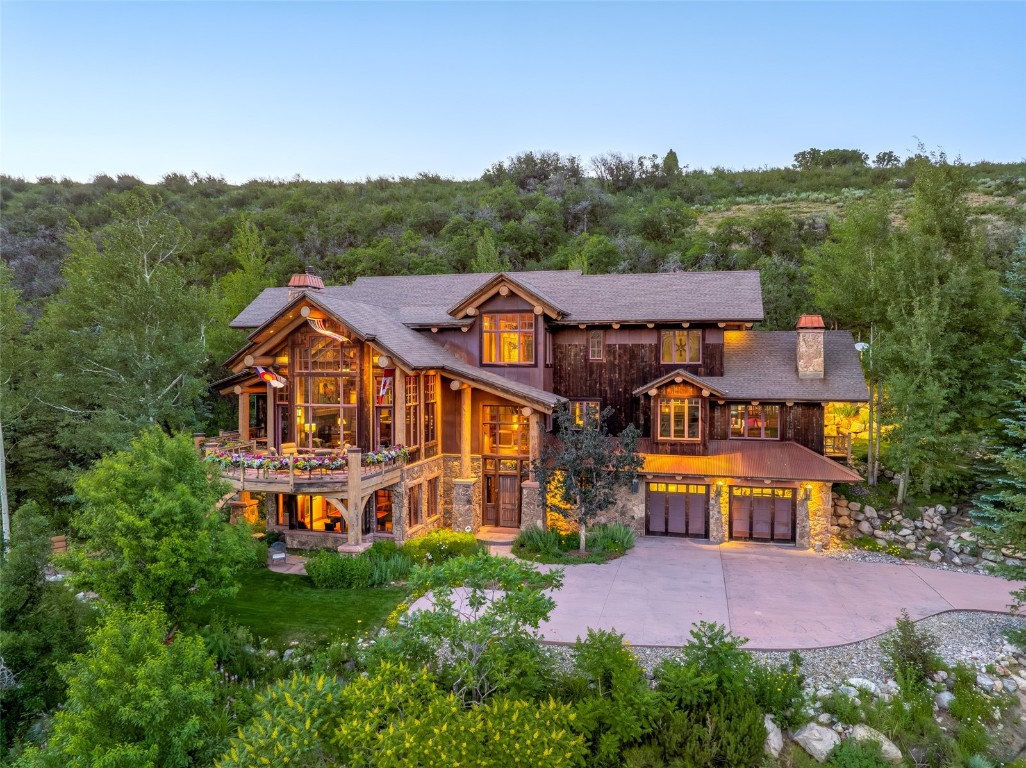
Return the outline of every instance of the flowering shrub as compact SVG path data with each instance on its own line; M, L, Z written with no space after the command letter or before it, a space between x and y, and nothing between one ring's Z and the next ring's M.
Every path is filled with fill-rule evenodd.
M390 463L398 463L405 462L409 457L409 451L403 446L397 445L390 448L384 449L377 452L372 452L363 454L363 464L369 466Z
M226 449L217 449L209 452L204 459L207 463L217 465L221 470L241 468L266 471L287 470L291 467L297 470L311 472L315 470L338 471L348 469L348 459L346 455L317 456L273 456L236 452ZM409 451L400 445L382 451L362 454L362 464L366 466L375 466L384 464L405 462L409 457Z
M416 563L421 564L428 562L437 564L452 558L475 553L480 547L473 533L458 532L442 528L408 541L403 545L402 550Z

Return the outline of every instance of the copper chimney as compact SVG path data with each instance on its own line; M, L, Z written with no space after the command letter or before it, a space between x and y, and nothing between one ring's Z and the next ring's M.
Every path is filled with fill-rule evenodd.
M304 272L295 274L291 277L288 285L289 291L289 301L293 300L299 295L305 291L310 290L320 290L324 288L324 283L321 277L316 274L312 266L307 266Z

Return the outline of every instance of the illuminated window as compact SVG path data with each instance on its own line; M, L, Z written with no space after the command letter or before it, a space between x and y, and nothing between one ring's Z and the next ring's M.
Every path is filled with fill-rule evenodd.
M514 406L485 405L483 412L482 425L483 453L503 455L529 455L529 440L528 419L522 415L520 409Z
M602 360L604 357L604 339L602 330L592 330L588 332L588 360Z
M666 440L697 440L701 438L700 427L700 417L701 407L699 398L660 398L659 403L659 439Z
M597 400L589 400L587 401L574 401L570 403L570 411L574 424L578 427L582 427L587 423L598 424L600 418L601 408L601 403Z
M748 439L779 439L779 405L766 405L732 404L730 408L730 437Z
M535 315L529 313L486 314L482 316L482 328L483 362L489 364L512 365L533 365L535 361Z
M391 447L393 443L393 405L394 393L393 389L394 377L394 369L386 369L373 373L373 382L375 402L374 409L375 434L374 445L375 450Z
M291 382L295 395L295 439L298 446L309 449L326 448L338 448L356 441L358 386L357 346L350 343L344 344L333 338L313 333L302 333L294 336L292 358L296 363Z
M702 334L700 330L668 330L661 332L661 362L665 364L684 363L701 363L701 348Z
M423 509L421 503L421 498L422 484L417 484L408 488L407 493L407 510L408 526L411 528L423 523Z
M424 384L424 440L426 445L436 442L437 438L436 413L437 387L436 388L437 379L435 375L426 375L423 380Z
M405 413L406 417L405 426L405 447L411 448L419 445L419 416L420 412L419 389L419 376L405 376Z

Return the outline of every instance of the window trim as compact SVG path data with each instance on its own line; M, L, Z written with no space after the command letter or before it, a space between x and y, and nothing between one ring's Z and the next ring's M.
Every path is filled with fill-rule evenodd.
M654 426L657 441L664 442L701 442L704 419L702 413L702 400L699 396L681 397L661 397L657 398L656 407L656 422ZM674 414L673 403L684 403L684 415L685 433L690 422L689 412L692 408L696 408L698 413L697 436L693 437L686 436L678 437L673 434ZM664 402L670 404L670 436L662 436L662 406Z
M753 405L749 403L730 403L728 411L728 439L739 440L780 440L782 432L781 423L782 410L779 404L773 403ZM764 412L766 408L777 408L776 431L776 436L765 436L767 419ZM748 411L753 408L759 408L760 435L749 435L749 419ZM733 412L734 408L743 408L744 412L742 417L743 435L735 435L733 428Z
M520 367L529 368L538 366L538 343L540 318L531 311L514 310L503 312L502 311L481 313L480 343L480 363L482 367ZM530 348L533 359L529 362L518 361L514 362L490 361L486 360L486 352L488 348L487 340L488 336L500 337L504 334L514 334L518 336L518 356L523 358L519 351L527 347L521 339L528 334L532 337ZM518 327L516 331L496 329L492 330L485 330L486 318L497 318L503 315L512 315L517 317ZM531 319L532 327L530 331L526 331L521 328L525 317Z
M605 344L604 331L601 329L592 329L587 331L587 358L590 362L595 361L604 361L605 357ZM594 354L596 338L598 345L598 355Z
M660 365L701 365L703 357L703 334L701 329L687 329L664 329L659 332L659 347ZM676 360L676 352L672 355L670 360L665 359L664 353L664 339L667 334L672 334L673 341L672 346L673 350L678 349L676 340L678 333L685 336L685 358L690 357L691 347L690 339L697 338L697 360Z

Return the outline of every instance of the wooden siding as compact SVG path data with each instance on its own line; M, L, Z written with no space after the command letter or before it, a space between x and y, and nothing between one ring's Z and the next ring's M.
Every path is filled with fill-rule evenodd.
M629 424L636 424L645 436L651 436L653 420L648 404L642 405L642 398L632 395L633 390L671 371L679 368L700 376L723 375L722 331L717 328L705 328L706 339L719 337L720 343L703 343L703 363L694 365L664 364L660 363L659 329L636 328L604 329L604 356L602 360L588 360L587 330L578 329L560 330L554 334L554 364L552 372L552 391L570 399L600 399L603 408L612 406L616 411L609 424L611 431L618 432Z
M823 437L824 409L820 403L797 403L792 406L780 404L780 439L792 441L822 455L824 450ZM730 401L721 405L712 400L710 407L708 440L729 440L729 421Z

